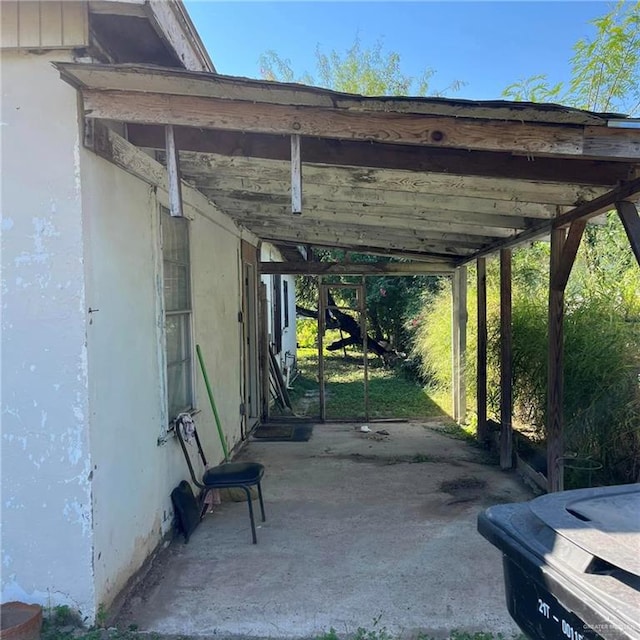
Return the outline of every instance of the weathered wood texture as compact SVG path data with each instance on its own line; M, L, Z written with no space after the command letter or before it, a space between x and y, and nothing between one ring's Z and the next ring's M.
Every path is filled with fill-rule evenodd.
M594 113L557 105L501 101L477 101L436 98L404 97L372 97L342 93L317 87L210 74L193 73L179 69L161 69L151 65L121 66L115 65L66 63L60 66L67 76L83 86L102 89L139 90L206 97L298 107L334 108L346 112L372 112L446 117L511 121L518 123L537 123L586 126L592 125L604 127L610 120L625 119L611 114Z
M514 156L505 152L485 152L403 145L389 145L379 142L368 141L364 142L317 138L305 138L302 150L302 162L326 165L384 169L464 176L479 176L506 179L616 187L617 183L634 178L635 164L622 162L608 163L582 159L571 162L559 158L539 157L532 161L525 156ZM176 126L176 138L181 150L215 154L237 158L269 159L287 162L291 156L289 136L206 129ZM156 125L130 124L128 128L128 138L135 145L159 150L164 148L163 129Z
M291 136L291 155L290 178L291 204L291 212L294 214L302 214L302 174L301 151L301 140L300 135L295 134Z
M478 258L477 263L477 377L477 393L476 397L477 419L477 440L481 443L487 443L489 436L487 422L487 302L486 279L486 258Z
M305 183L340 188L356 188L447 196L468 194L476 198L509 201L511 213L524 215L529 203L572 206L606 193L607 188L578 183L560 183L549 181L500 178L393 169L383 169L342 166L331 166L326 164L305 162L304 171ZM285 161L257 158L231 157L219 154L210 154L181 151L181 156L183 171L197 182L211 177L210 188L225 186L228 180L241 177L248 182L282 185L286 191L290 178L291 165ZM554 208L532 209L541 212L540 217L549 217L556 214ZM371 164L375 163L377 159L371 158Z
M457 422L463 423L466 416L466 347L467 325L467 267L461 267L455 270L452 281L452 352L453 360L452 364L453 416Z
M533 240L549 233L554 229L565 227L577 220L588 220L611 209L617 202L634 196L640 192L640 177L626 182L603 195L598 197L552 219L536 223L527 230L520 233L505 241L497 241L486 247L469 259L490 255L503 248L509 248Z
M550 277L548 321L548 365L547 388L547 472L548 490L551 492L563 490L564 482L564 474L563 403L563 330L564 308L564 289L554 289L553 281L562 259L562 253L565 240L565 229L555 229L551 234Z
M633 252L640 267L640 219L636 205L632 202L628 201L620 201L615 203L617 211L627 235Z
M586 220L582 219L578 219L570 225L568 234L563 244L562 251L555 269L551 283L551 288L560 291L564 291L566 287L580 244L586 225Z
M508 121L479 121L472 118L450 118L398 112L356 112L314 107L291 106L261 102L252 103L215 98L135 91L92 89L82 88L86 116L94 118L148 124L168 124L262 133L293 134L355 140L487 151L503 151L533 155L578 156L633 160L640 156L640 138L624 129L615 130L604 127L569 127L551 124L531 124Z
M161 164L114 132L99 123L95 123L94 131L89 148L97 154L147 183L169 194L169 186L166 168ZM183 203L191 206L213 222L238 236L239 230L232 220L220 212L215 205L200 192L183 181L181 186Z
M513 397L512 390L512 297L511 293L512 277L512 257L510 249L501 249L500 254L500 380L501 393L500 408L501 420L500 443L500 465L502 469L511 469L513 465L513 441L512 418Z
M166 128L166 157L168 181L170 214L175 217L183 217L182 193L179 154L175 142L173 126L169 125Z
M417 263L409 262L385 262L367 263L301 261L299 262L260 262L260 270L262 274L311 275L396 275L401 276L427 274L446 274L453 271L453 264L444 262L421 262Z
M2 15L0 37L0 49L68 49L87 46L89 42L88 17L88 3L70 0L57 1L53 0L36 1L32 0L3 0L1 4Z

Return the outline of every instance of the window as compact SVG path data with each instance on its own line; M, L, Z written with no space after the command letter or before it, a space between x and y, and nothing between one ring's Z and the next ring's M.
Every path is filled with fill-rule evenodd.
M191 301L190 278L189 224L187 219L173 216L163 207L161 216L165 322L168 414L169 420L174 420L179 413L193 408L193 359L191 333Z

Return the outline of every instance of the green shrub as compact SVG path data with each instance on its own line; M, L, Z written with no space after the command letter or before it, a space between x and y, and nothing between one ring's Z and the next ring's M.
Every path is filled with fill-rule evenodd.
M640 277L623 230L616 217L610 217L606 225L588 228L567 288L564 333L564 392L565 452L578 458L567 463L567 486L637 481L640 468ZM548 243L536 243L532 247L515 251L513 258L513 310L512 314L514 419L516 425L532 428L540 441L545 439L548 330ZM451 391L451 287L449 279L442 279L439 292L424 297L422 310L413 334L413 357L419 358L421 372L436 389ZM499 416L500 389L499 294L499 260L489 260L487 266L488 365L488 415ZM470 269L468 298L467 401L470 408L475 408L476 284L474 269ZM593 470L594 463L602 464L602 470Z

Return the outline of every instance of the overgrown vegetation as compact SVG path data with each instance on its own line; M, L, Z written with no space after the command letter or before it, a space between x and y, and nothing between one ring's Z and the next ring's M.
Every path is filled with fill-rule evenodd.
M589 228L578 255L566 294L564 387L565 448L568 456L575 455L577 460L567 462L567 486L637 481L640 470L640 283L638 269L617 216L610 214L606 225ZM533 247L515 251L513 259L513 376L514 410L517 426L531 430L539 441L544 441L546 420L548 247L547 243L536 243ZM414 352L420 358L422 375L433 386L441 390L450 390L450 327L451 297L449 281L443 281L438 294L425 296L423 312L415 319ZM488 263L487 280L489 351L488 371L489 409L495 419L499 418L499 264L495 259ZM474 353L476 341L476 326L472 320L468 325L469 357L467 379L469 387L468 400L472 407L475 389ZM476 304L475 272L472 268L469 275L469 317L474 319Z

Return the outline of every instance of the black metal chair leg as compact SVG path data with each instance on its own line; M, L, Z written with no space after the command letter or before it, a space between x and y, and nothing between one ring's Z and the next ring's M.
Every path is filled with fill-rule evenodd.
M252 499L250 491L250 488L246 486L242 486L242 488L245 492L247 496L247 503L248 505L251 524L252 536L253 544L257 544L257 540L253 509L252 504Z
M257 482L257 487L261 512L262 521L265 522L266 518L265 513L263 499L261 487L261 482Z

